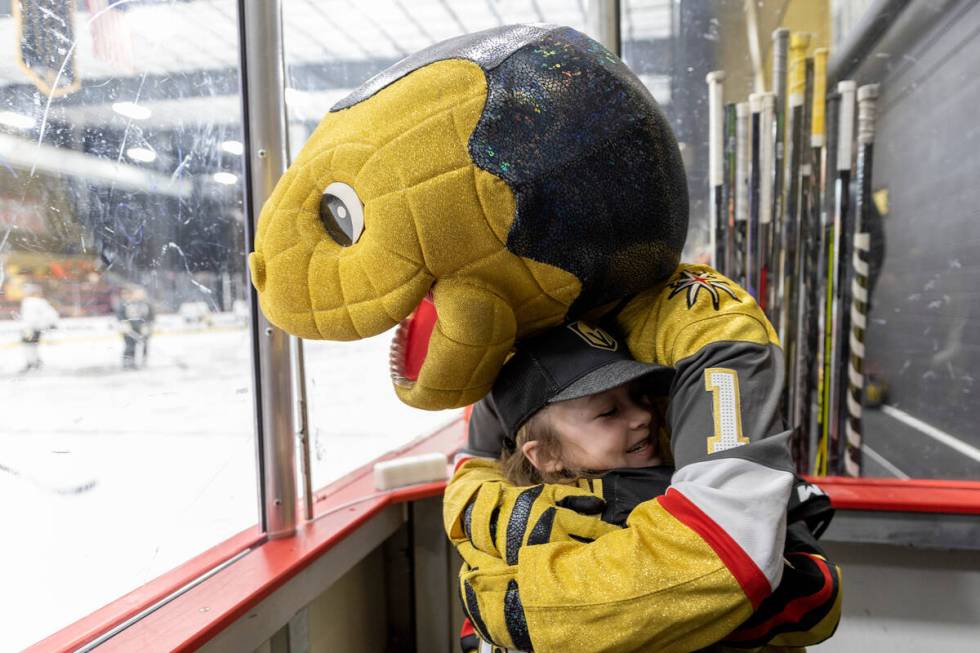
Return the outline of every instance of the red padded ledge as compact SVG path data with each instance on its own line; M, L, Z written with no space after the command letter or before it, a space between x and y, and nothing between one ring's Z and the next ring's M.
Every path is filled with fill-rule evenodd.
M952 481L915 479L909 480L832 477L807 477L828 493L834 507L838 509L961 514L980 514L980 483L968 481Z
M264 536L257 526L253 526L195 557L173 570L157 578L90 614L78 621L26 649L24 653L48 653L52 651L72 651L77 649L130 618L217 566L264 539Z
M245 531L30 647L24 653L45 653L75 650L211 569L251 546L257 547L246 556L108 640L97 649L101 653L115 651L193 651L200 647L321 556L366 521L389 505L442 495L446 482L429 483L378 493L373 486L373 464L378 461L406 455L436 452L452 454L465 442L465 425L461 417L432 435L421 438L350 473L316 493L316 514L324 516L299 525L295 537L265 541L257 526ZM378 495L333 512L329 510L372 495Z

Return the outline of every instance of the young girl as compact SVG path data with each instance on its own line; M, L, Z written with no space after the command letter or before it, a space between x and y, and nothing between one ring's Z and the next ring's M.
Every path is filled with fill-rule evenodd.
M664 463L661 452L666 451L662 403L656 397L665 395L672 373L669 369L632 360L623 346L607 332L582 321L551 330L525 343L506 364L493 388L492 397L504 429L501 466L508 479L516 485L531 485L539 483L569 483L581 478L597 477L612 469L653 467Z

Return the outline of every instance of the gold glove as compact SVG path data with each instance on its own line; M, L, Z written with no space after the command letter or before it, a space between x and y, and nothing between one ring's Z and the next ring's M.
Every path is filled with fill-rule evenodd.
M589 490L587 482L581 483L586 486L553 484L517 487L506 482L495 462L473 459L463 464L447 488L444 503L444 523L447 534L457 547L466 539L478 552L504 560L509 565L516 564L521 547L557 541L576 540L582 542L592 541L605 534L619 530L618 526L604 522L598 517L605 508L600 487Z

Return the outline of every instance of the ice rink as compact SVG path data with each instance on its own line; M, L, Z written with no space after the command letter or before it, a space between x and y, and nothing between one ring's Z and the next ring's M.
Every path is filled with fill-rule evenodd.
M17 651L258 522L249 333L231 314L215 315L212 324L186 324L175 316L160 316L145 369L122 370L122 341L113 318L65 319L41 341L42 370L21 374L24 361L16 322L0 322L0 396L3 400L0 433L0 503L4 520L0 552L0 614L5 615L0 651ZM314 489L389 450L452 419L456 412L432 413L411 409L398 402L388 380L388 333L357 343L306 343L314 480Z

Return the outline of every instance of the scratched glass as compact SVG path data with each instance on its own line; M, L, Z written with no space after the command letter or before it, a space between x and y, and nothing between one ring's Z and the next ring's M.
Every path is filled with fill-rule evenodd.
M0 58L0 477L4 537L0 538L0 613L4 614L0 650L19 650L258 522L242 214L242 156L236 4L233 0L164 3L147 1L116 2L111 10L104 2L5 2L0 17L0 47L10 55Z
M851 408L841 399L842 417L863 433L859 440L849 436L844 420L840 421L839 466L829 473L869 477L980 480L980 403L977 399L980 358L980 317L976 282L980 281L980 221L977 216L980 135L974 109L980 101L980 86L971 82L980 47L976 34L977 12L967 13L964 7L961 21L950 11L924 12L909 30L899 25L887 32L846 76L860 85L879 83L870 194L860 231L866 240L856 239L852 231L843 237L859 250L860 268L845 261L842 286L849 291L856 280L868 294L861 387ZM724 101L745 102L753 90L771 90L772 30L781 26L811 34L809 57L817 46L840 52L873 3L866 0L823 3L754 3L726 0L710 3L678 3L667 0L623 0L621 20L624 59L646 83L667 114L678 137L687 169L691 202L691 222L685 259L706 261L709 255L708 72L725 70ZM856 119L850 190L851 219L856 215L859 169ZM807 471L815 470L817 402L813 394ZM848 385L851 354L833 359L843 385ZM859 464L849 470L844 463L849 442L860 451ZM758 59L753 55L752 34L758 37ZM834 215L833 191L824 205ZM842 338L849 345L849 329ZM816 355L806 359L815 366Z
M546 22L586 29L587 3L562 0L471 2L414 1L390 0L362 6L337 0L283 0L284 40L287 71L286 99L291 150L294 156L332 105L372 76L409 54L452 36L513 23ZM385 452L438 429L458 415L459 411L428 412L408 407L398 401L390 382L388 353L393 331L362 341L341 343L320 341L304 341L314 490Z

